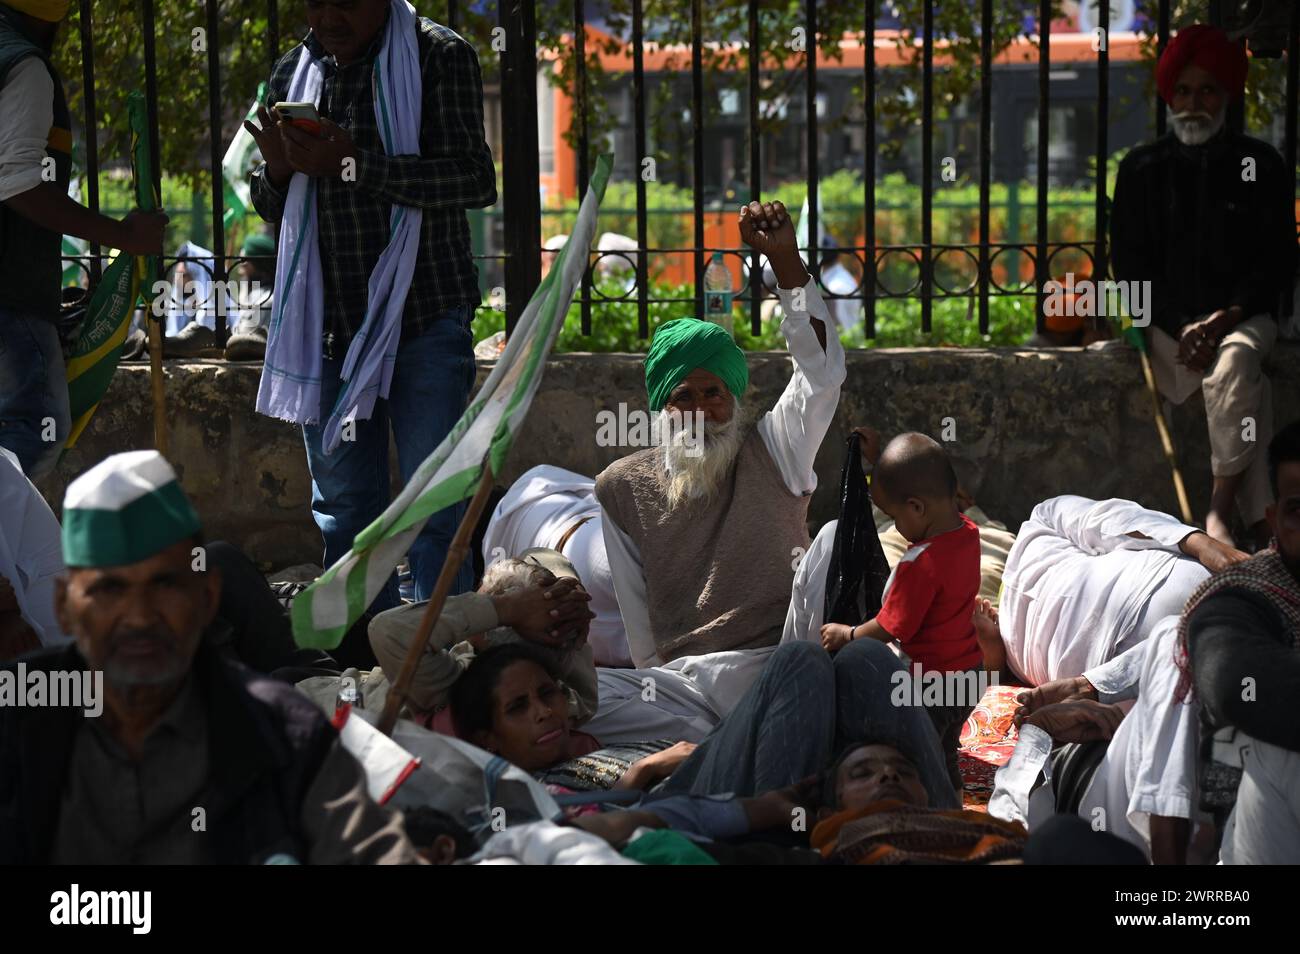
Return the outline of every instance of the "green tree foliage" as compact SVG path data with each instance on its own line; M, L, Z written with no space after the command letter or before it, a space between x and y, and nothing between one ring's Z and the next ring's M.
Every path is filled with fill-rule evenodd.
M200 46L215 45L220 63L221 142L229 142L277 54L288 51L306 32L305 0L282 0L278 6L278 51L270 49L266 0L218 0L218 36L195 35L208 27L204 0L154 0L162 164L164 171L202 183L209 169L208 55ZM127 155L126 92L145 86L141 1L94 4L93 36L100 157L105 166ZM781 91L793 95L802 85L804 55L789 48L805 25L805 4L799 0L761 0L760 11L761 53L770 84L764 96L770 107L761 117L762 134L779 125L774 104ZM948 38L955 67L935 74L935 104L939 114L971 92L978 79L978 6L965 0L937 0L935 20L936 36ZM740 2L705 4L703 64L712 77L744 87L747 65L747 4ZM587 112L594 156L613 120L613 111L600 108L620 79L601 68L600 52L616 52L631 36L631 0L607 0L605 20L614 37L587 42ZM549 79L556 86L576 90L577 60L573 39L572 3L537 2L538 60L557 64ZM689 69L690 7L688 0L644 0L646 32L657 43L682 47L673 55L674 68ZM73 116L84 116L80 11L75 4L56 47L56 61L66 82ZM486 83L499 81L499 60L492 47L497 18L495 3L478 13L461 0L458 28L478 49ZM826 55L839 59L839 37L862 34L863 5L821 1L818 5L818 43ZM906 129L917 122L920 106L915 96L882 96L878 105L884 149L901 140ZM905 83L919 91L921 0L890 0L902 22L917 25L893 40L909 57ZM1037 9L1036 0L1000 0L996 5L994 53L1022 34L1024 21ZM419 13L447 22L447 0L417 2ZM651 107L652 138L662 139L662 125L680 120ZM659 95L667 95L668 84L658 84Z

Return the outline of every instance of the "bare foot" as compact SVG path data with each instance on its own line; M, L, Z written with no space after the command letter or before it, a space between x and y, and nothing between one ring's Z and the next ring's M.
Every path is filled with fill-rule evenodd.
M1210 537L1236 550L1236 545L1229 529L1229 523L1227 519L1214 510L1210 510L1206 517L1206 532Z
M1005 645L1000 633L997 608L987 599L977 599L972 619L975 628L977 641L983 655L983 668L990 673L1000 673L1005 671L1006 665Z
M1236 563L1249 559L1249 554L1222 543L1206 533L1198 531L1189 535L1180 542L1180 549L1185 553L1195 558L1208 570L1212 573L1218 572Z

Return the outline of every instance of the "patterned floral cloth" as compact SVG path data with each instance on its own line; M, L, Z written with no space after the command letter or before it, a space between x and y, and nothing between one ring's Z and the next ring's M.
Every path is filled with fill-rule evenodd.
M1018 738L1018 733L1011 720L1017 707L1014 696L1025 688L1017 685L993 685L988 688L981 700L969 716L961 736L959 754L959 763L964 789L963 805L967 810L985 811L993 790L995 773L1009 760Z

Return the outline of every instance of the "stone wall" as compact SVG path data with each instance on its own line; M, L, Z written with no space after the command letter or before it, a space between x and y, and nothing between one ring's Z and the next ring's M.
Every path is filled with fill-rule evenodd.
M916 429L941 438L947 417L958 476L987 513L1014 529L1040 499L1060 493L1126 497L1176 514L1176 499L1134 352L1032 351L1004 349L894 349L851 352L838 414L816 460L819 488L810 507L814 527L834 516L843 445L851 426L868 422L887 435ZM202 516L208 537L237 541L260 563L276 565L320 561L321 543L310 513L311 488L299 429L252 412L261 365L206 361L164 362L172 459ZM540 390L500 482L506 484L535 463L550 463L593 475L627 449L596 446L597 413L626 401L631 409L646 407L640 356L564 354L550 360ZM123 364L86 434L42 487L57 512L67 481L111 452L153 446L148 363ZM1195 514L1201 516L1208 504L1210 478L1203 404L1197 395L1174 413L1175 436ZM1300 345L1281 345L1272 360L1275 419L1280 424L1300 416ZM768 408L788 381L790 360L778 352L751 355L751 387L744 404L751 414ZM480 361L480 384L492 364Z

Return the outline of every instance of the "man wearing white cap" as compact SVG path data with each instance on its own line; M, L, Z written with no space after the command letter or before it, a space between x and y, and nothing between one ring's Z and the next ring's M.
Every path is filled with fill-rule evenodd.
M55 586L56 615L75 645L34 654L6 667L27 683L102 675L100 699L92 705L0 705L0 863L254 863L288 859L314 863L408 862L414 855L398 820L369 800L362 771L318 709L288 685L259 675L222 655L201 636L218 611L222 583L220 571L205 567L199 520L169 464L154 450L113 455L71 483L65 496L62 538L67 574Z

